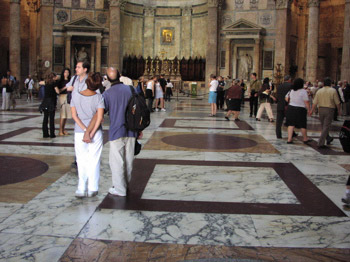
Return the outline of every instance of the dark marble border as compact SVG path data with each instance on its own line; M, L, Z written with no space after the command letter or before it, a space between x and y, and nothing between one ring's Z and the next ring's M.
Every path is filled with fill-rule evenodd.
M234 214L251 214L274 215L324 216L347 216L291 163L268 163L246 162L195 161L166 160L146 159L136 159L134 163L134 168L129 188L128 197L119 197L108 194L99 206L99 208L111 209L134 210L152 211L175 212L207 213ZM301 204L275 204L253 203L221 202L189 201L161 200L141 199L142 195L151 176L157 164L170 165L187 165L210 166L228 166L251 167L264 167L273 168L283 181L297 198Z
M350 154L350 153L336 151L332 149L332 148L328 146L325 148L319 148L318 146L318 142L314 140L313 140L307 144L308 146L312 148L316 151L323 155L345 155L349 156ZM298 136L297 139L301 141L303 141L303 137L302 136ZM308 137L311 138L316 138L318 139L320 137L310 136Z
M0 135L0 145L18 145L35 146L39 146L60 147L74 147L74 143L55 143L54 139L50 138L47 142L40 142L32 141L34 142L24 141L23 142L17 141L5 141L3 140L8 139L25 133L34 130L40 130L41 133L41 128L35 127L24 127L26 128L21 128L17 130L13 131ZM103 143L105 144L109 141L108 136L108 130L103 130ZM74 134L74 129L66 129L67 131L71 131L71 136L75 135Z
M203 127L185 126L177 126L175 125L176 121L180 120L185 121L211 121L208 119L186 119L180 118L178 119L165 119L161 124L159 127L170 128L181 128L186 129L190 128L197 129L214 129L233 130L254 130L247 122L242 120L240 121L234 121L234 123L239 127L237 128L233 128L213 127ZM216 120L215 118L216 123L217 121L224 122L229 122L226 120Z
M20 116L22 117L14 119L8 120L0 120L0 123L13 123L23 121L34 118L39 117L41 116L39 115L30 115L14 114L0 114L0 118L2 115L11 116L15 116L13 117Z

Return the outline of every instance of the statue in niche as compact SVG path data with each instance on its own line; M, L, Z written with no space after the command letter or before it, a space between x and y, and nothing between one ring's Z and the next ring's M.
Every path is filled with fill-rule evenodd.
M82 46L78 52L77 47L75 50L75 55L76 61L89 61L89 57L87 52L84 46Z
M241 79L248 79L249 77L250 70L252 69L252 58L249 54L245 54L240 56L239 71L240 72L239 77Z

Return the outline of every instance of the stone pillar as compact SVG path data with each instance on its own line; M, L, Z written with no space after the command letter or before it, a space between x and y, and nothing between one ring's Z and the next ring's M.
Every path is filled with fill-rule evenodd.
M211 74L217 74L217 57L218 47L217 49L218 41L218 8L219 0L209 0L208 2L208 6L207 29L207 38L206 61L206 84L209 80L210 73Z
M37 12L30 10L29 15L29 22L30 20L29 31L30 29L29 36L29 75L30 73L33 77L35 70L36 72L37 54L37 28Z
M225 51L225 70L223 70L223 76L225 76L225 77L229 75L232 76L232 70L231 53L231 39L225 39L223 43L223 47Z
M53 58L53 54L52 50L53 46L53 24L52 20L53 12L53 1L47 0L43 0L41 5L40 12L40 26L39 24L40 36L39 40L40 42L40 49L39 56L42 62L40 66L41 72L37 75L40 77L44 77L52 71Z
M21 54L20 25L20 0L10 0L10 24L9 33L10 31L9 40L9 64L11 72L11 74L17 78L17 80L21 81L21 59L20 52Z
M65 40L65 67L72 69L71 68L71 35L66 35Z
M288 57L289 59L290 40L289 29L290 23L291 13L290 9L292 1L288 0L276 0L276 26L275 49L275 57L274 62L275 68L279 64L283 65L284 71L283 73L287 73L289 70L289 62Z
M255 41L254 50L254 58L253 67L253 71L257 73L258 77L258 78L262 78L261 73L260 67L261 55L261 49L260 47L261 41L260 39L256 39Z
M124 2L124 0L109 0L109 6L110 4L109 11L110 16L109 33L109 52L108 50L109 56L109 66L112 66L117 68L120 72L122 71L121 56L121 27L120 23L121 19L121 14L120 12L121 6Z
M144 48L143 55L146 59L149 55L152 59L155 56L154 51L154 22L155 8L151 6L147 6L144 10L144 33L143 50Z
M190 6L186 6L182 8L182 21L181 19L182 27L182 36L181 43L180 58L182 57L189 58L191 55L191 44L192 44L190 40L191 38L191 21L192 7Z
M344 24L343 44L342 55L341 79L342 80L346 80L350 81L350 0L345 0Z
M96 39L96 62L95 60L96 66L96 72L101 72L101 41L102 37L101 36L97 36Z
M309 11L308 26L307 45L306 68L306 81L314 82L316 80L317 76L318 55L319 27L319 0L308 0Z

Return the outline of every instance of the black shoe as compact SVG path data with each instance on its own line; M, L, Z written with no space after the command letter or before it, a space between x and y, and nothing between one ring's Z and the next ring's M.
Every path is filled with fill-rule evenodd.
M262 121L258 118L256 118L256 121Z
M43 138L49 138L51 136L47 135L43 135Z
M229 119L226 115L225 118L228 122L229 120Z
M325 145L321 145L323 146L318 146L319 149L325 149L329 148Z
M287 141L287 144L294 144L293 141Z
M249 117L253 117L251 113L249 116Z
M277 139L282 139L282 137L281 136L277 136Z
M50 135L50 138L55 138L57 136L55 135Z
M238 118L237 118L233 121L242 121Z
M312 139L308 139L307 141L303 141L304 144L309 144L307 143L312 142Z
M327 139L327 145L330 145L331 143L334 139L333 137L329 137L331 138Z
M298 136L298 134L294 132L293 133L292 138L293 136L293 138Z

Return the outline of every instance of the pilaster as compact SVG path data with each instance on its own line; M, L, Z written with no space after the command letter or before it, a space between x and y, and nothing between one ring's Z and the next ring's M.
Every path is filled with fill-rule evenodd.
M344 24L343 44L342 55L341 78L341 80L346 80L350 81L350 0L345 0Z
M20 66L21 58L20 54L21 48L20 35L20 22L21 24L20 17L20 0L11 0L10 3L10 28L9 33L10 31L9 42L9 63L10 69L13 75L20 81L21 75L21 64Z

